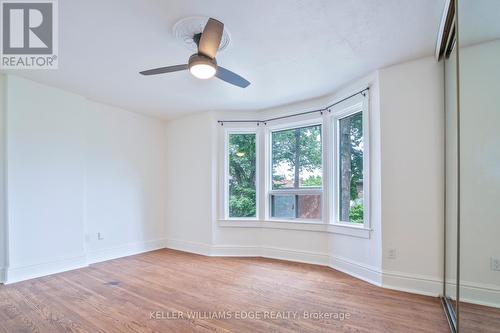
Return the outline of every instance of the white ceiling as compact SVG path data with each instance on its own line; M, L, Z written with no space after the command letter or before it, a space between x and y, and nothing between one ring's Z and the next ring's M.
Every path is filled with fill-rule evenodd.
M445 0L249 0L245 1L225 0L65 0L59 2L59 51L59 69L52 71L15 71L16 74L83 95L90 99L132 110L171 118L187 113L208 110L252 110L271 107L328 94L350 81L379 68L407 60L433 54ZM219 80L197 80L187 72L182 72L149 77L139 75L138 71L162 66L186 63L191 52L173 38L172 27L179 19L193 15L211 16L224 22L231 35L231 44L217 58L219 64L240 74L253 83L246 89L234 87Z

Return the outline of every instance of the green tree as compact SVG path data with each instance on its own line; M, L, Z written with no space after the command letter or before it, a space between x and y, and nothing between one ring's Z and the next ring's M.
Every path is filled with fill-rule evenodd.
M256 189L255 185L256 169L256 159L255 134L229 134L229 173L230 177L229 182L229 217L256 217Z
M354 201L358 199L358 184L362 185L363 177L363 142L362 113L360 112L340 120L340 143L339 147L340 153L340 184L341 188L340 195L340 219L344 221L349 221L358 223L363 221L363 204ZM354 204L351 208L352 202Z
M312 172L321 168L322 164L321 129L321 125L312 126L274 132L272 135L272 155L273 177L273 189L288 187L298 188L302 186L321 186L322 181L320 177L309 181L305 180L300 185L300 175L302 171L308 171ZM293 186L284 183L284 176L274 172L279 165L288 167L288 171L294 175Z
M359 203L351 207L349 214L350 221L356 223L362 223L363 221L363 204Z
M318 175L319 176L314 176L314 175L309 177L303 181L303 186L308 187L321 187L322 185L322 177Z
M362 113L358 113L353 115L351 121L351 144L352 148L351 153L351 187L350 192L351 200L354 200L358 198L357 187L358 183L363 180L363 142L362 119Z
M275 132L272 135L272 147L273 189L289 187L293 188L306 187L321 187L323 178L317 174L301 180L300 175L302 171L314 172L322 167L321 125L312 126ZM230 134L229 139L229 217L256 217L256 189L255 185L256 169L256 159L255 134ZM341 120L341 140L340 144L341 166L340 170L341 198L341 219L356 222L363 222L363 204L355 201L358 199L357 186L363 179L363 145L362 114L358 113ZM284 175L274 172L280 166L285 166L293 176L293 184L287 183ZM351 202L355 203L352 207Z

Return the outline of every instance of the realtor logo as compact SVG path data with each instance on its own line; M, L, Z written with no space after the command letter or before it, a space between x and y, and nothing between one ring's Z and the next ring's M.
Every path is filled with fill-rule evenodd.
M1 15L2 20L1 29L1 57L0 68L5 69L57 69L58 63L57 54L58 50L57 9L57 0L33 0L29 1L11 0L0 0Z

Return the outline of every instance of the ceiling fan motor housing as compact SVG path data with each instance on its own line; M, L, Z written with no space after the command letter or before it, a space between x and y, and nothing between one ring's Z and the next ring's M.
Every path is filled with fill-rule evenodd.
M191 74L200 79L208 79L216 75L217 71L217 64L215 58L211 58L201 53L196 53L189 58L188 67Z
M188 62L189 68L190 68L196 65L201 64L208 65L217 68L217 63L215 59L216 58L212 59L204 55L199 53L194 53L196 54L191 55Z

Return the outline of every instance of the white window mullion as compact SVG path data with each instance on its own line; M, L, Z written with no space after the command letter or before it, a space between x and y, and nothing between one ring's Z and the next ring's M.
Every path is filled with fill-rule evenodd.
M270 159L271 151L271 147L270 132L268 128L264 131L263 149L264 147L263 154L264 154L263 161L264 163L262 167L264 172L263 173L263 179L264 185L262 189L262 199L264 203L264 216L265 220L269 220L271 215L269 197L269 191L271 188L270 183L271 185L271 157Z
M332 157L333 155L331 151L333 147L332 142L333 142L332 137L333 136L331 122L327 120L329 120L328 112L323 117L323 129L322 133L323 137L323 192L322 203L323 223L331 223L332 219L332 211L331 207L332 197L332 171L331 173L332 165Z
M267 190L266 181L268 174L266 169L268 152L267 145L266 131L264 126L259 126L257 130L258 145L257 150L258 157L257 168L257 193L258 207L257 216L259 220L263 220L267 219L267 211L268 207L267 200Z
M338 118L335 115L331 120L330 125L332 129L333 137L333 142L332 153L333 153L330 157L332 161L332 166L330 174L332 174L331 189L332 196L331 200L332 214L331 212L332 219L332 223L338 223L339 219L339 167L338 169L339 161L338 155L339 149Z
M286 189L284 190L269 190L268 193L272 195L321 195L324 193L322 189Z

